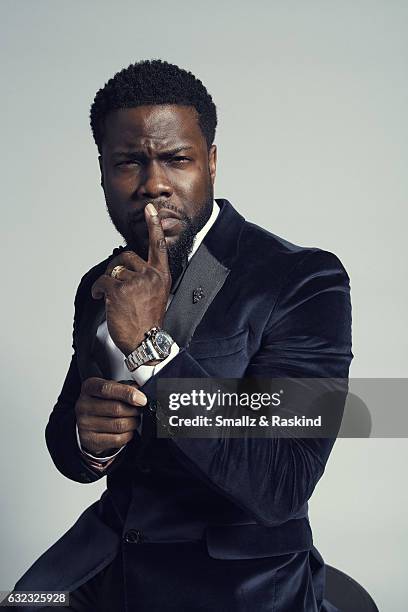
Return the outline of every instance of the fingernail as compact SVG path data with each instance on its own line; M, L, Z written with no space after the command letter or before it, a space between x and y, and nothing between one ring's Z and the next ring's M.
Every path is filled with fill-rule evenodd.
M152 203L148 203L146 207L148 212L151 217L156 216L158 215L157 211Z
M139 392L134 392L133 395L133 401L139 404L145 405L147 403L147 399L145 395L143 393Z

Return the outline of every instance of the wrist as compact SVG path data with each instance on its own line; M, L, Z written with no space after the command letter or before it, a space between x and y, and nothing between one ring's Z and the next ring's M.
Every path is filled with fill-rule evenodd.
M141 345L145 338L145 334L142 335L144 336L138 336L134 338L131 342L124 344L119 347L124 356L126 357L139 346Z
M146 331L144 338L141 343L125 356L125 363L130 372L132 372L142 365L154 366L160 363L169 356L174 341L170 335L164 330L159 327L155 326Z
M156 328L161 328L161 324L151 324L150 327L146 327L143 333L133 337L132 341L124 343L119 347L121 351L124 355L126 357L135 350L139 347L146 338L151 329Z

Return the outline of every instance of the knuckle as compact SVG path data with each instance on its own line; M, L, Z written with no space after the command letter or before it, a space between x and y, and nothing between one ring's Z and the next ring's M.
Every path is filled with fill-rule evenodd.
M87 437L87 432L84 430L77 424L78 426L78 432L81 443L83 443L86 439L88 436Z
M121 434L121 433L125 433L126 429L126 419L120 418L116 419L115 418L114 425L115 432Z
M116 448L118 448L122 446L127 442L125 434L115 434L114 436L113 434L112 440L113 446Z
M81 392L84 394L89 395L97 389L100 385L102 379L101 379L97 377L90 377L83 381L81 388Z
M112 416L117 418L121 416L122 412L122 405L116 402L112 404L111 413L112 411Z
M81 441L83 440L85 446L90 449L96 450L98 447L98 434L95 432L88 432L83 436L81 437Z
M124 434L123 433L122 440L122 445L125 444L127 444L133 437L133 431L131 431Z
M82 414L77 414L76 419L76 423L79 431L83 431L84 429L85 421L84 423L84 418Z
M162 272L162 277L166 283L171 283L171 275L169 270L166 270Z
M75 413L77 417L81 417L87 413L87 405L86 398L80 396L75 405Z
M155 270L154 271L151 275L151 282L154 288L156 289L162 286L163 283L161 274Z
M158 243L157 243L159 250L164 252L165 251L167 250L166 242L164 237L162 237L158 239Z
M117 289L118 293L124 296L127 294L128 290L128 283L125 281L120 281L120 283L117 287Z
M112 383L107 381L103 382L100 388L100 394L104 397L108 397L111 395L112 391Z
M135 256L133 252L131 251L124 251L122 255L122 263L131 262L135 259Z
M85 394L89 392L89 391L92 387L93 381L96 379L92 378L87 378L89 379L84 380L81 387L81 392Z

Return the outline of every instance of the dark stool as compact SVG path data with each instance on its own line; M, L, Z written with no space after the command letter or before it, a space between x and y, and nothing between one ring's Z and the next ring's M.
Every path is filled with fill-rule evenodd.
M379 612L378 608L373 600L366 590L352 578L338 569L326 564L326 575L325 598L342 612Z

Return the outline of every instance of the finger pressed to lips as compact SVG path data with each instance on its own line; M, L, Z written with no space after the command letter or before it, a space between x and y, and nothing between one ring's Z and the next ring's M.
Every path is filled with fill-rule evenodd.
M160 217L153 205L150 202L145 209L145 216L148 227L149 235L149 244L148 263L164 272L168 272L168 259L167 250L165 242L165 237Z

